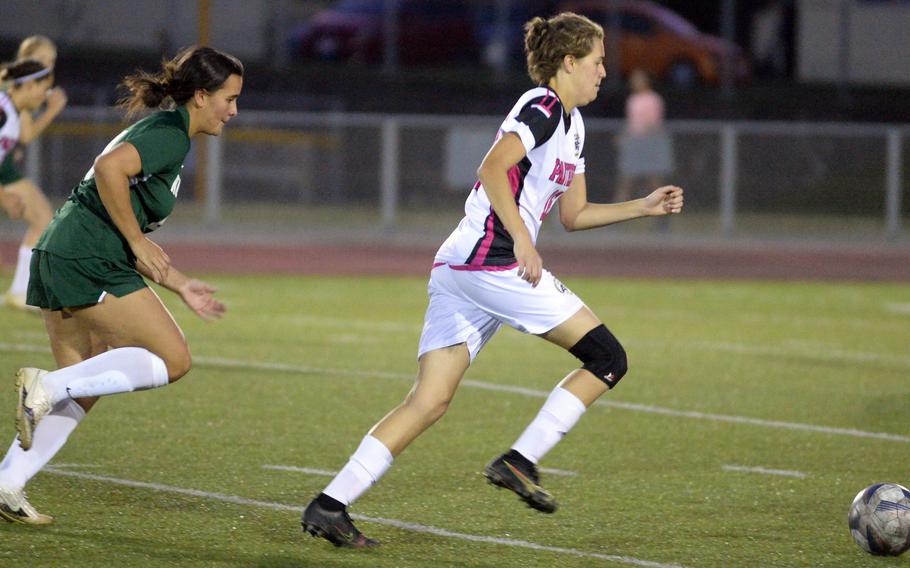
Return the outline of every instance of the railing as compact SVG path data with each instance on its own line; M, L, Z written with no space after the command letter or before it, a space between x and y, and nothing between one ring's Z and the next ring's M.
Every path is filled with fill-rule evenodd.
M244 200L246 187L257 188L256 198L265 202L345 205L356 203L375 208L384 227L395 228L403 208L433 207L440 202L462 199L502 117L242 111L220 137L210 138L206 147L208 168L204 191L204 219L211 224L221 221L223 203ZM879 218L878 234L892 240L902 235L905 216L903 173L910 160L904 144L910 125L715 121L669 121L667 126L675 141L677 172L668 180L686 186L692 208L714 215L721 236L739 231L743 214ZM111 109L68 108L52 127L28 149L27 174L52 194L65 195L91 164L91 160L123 126L120 114ZM608 202L610 196L591 187L607 187L616 176L614 138L623 127L620 120L588 119L586 124L589 199ZM187 173L195 171L195 155L187 160ZM184 174L184 188L192 189L192 178Z

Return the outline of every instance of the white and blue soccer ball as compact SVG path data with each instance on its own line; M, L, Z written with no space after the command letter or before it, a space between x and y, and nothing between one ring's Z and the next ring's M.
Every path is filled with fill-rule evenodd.
M910 490L898 484L890 483L876 483L859 492L852 503L848 516L849 528L854 539L859 546L871 554L886 556L898 556L910 548Z

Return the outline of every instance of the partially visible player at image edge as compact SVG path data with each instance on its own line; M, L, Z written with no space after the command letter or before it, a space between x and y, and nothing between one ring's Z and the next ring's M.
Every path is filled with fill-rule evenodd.
M4 302L9 307L38 312L37 308L26 305L26 296L32 249L51 220L53 213L50 203L41 189L20 171L19 159L24 154L23 147L33 142L63 110L67 103L66 93L58 85L46 90L44 111L24 112L20 114L20 134L17 145L4 160L0 160L0 185L5 193L2 206L11 218L23 218L28 225L20 243L13 278L9 288L4 295ZM39 62L53 74L57 59L57 47L50 38L40 35L26 37L20 44L16 56L16 60L33 59Z
M419 345L417 380L405 399L370 430L342 470L306 508L301 519L304 530L340 546L360 548L379 544L356 529L346 509L386 472L395 457L444 414L471 362L503 323L562 347L581 360L582 366L570 372L552 392L540 411L509 451L492 460L483 471L490 483L513 491L532 508L550 514L557 509L556 501L540 484L537 463L577 422L589 406L624 377L628 361L623 346L583 302L546 270L534 244L542 221L558 202L560 222L570 231L594 228L639 217L680 213L683 205L683 190L672 185L658 188L644 198L613 204L588 203L585 179L585 131L579 108L595 100L604 74L603 28L581 15L563 13L547 20L536 18L527 23L525 40L529 74L538 85L521 96L501 125L497 139L478 169L479 180L466 199L465 216L437 253L428 285L429 301Z
M185 275L172 266L168 255L146 236L172 213L180 186L180 174L194 135L220 135L224 125L237 114L237 100L242 89L243 67L237 58L208 47L189 48L164 64L159 74L140 72L123 79L129 94L121 103L129 113L168 105L174 108L156 111L130 126L110 142L58 212L36 246L31 263L27 302L40 308L59 370L49 372L35 368L19 369L16 379L18 394L16 417L17 436L0 465L0 516L9 521L36 525L52 523L52 517L37 512L26 499L24 486L60 450L70 434L101 396L162 387L183 377L191 368L191 358L184 334L155 292L146 284L143 275L178 295L192 311L205 320L221 317L226 307L214 298L214 287Z

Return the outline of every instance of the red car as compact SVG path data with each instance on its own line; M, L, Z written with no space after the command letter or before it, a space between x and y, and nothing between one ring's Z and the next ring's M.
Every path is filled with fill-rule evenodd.
M400 0L397 28L399 62L404 65L429 65L476 61L480 51L475 41L474 24L475 19L468 2L453 0ZM373 64L382 63L384 53L384 0L342 0L330 8L320 12L292 33L290 48L291 54L300 58L345 61L357 61Z
M723 58L728 55L733 66L733 78L738 81L747 78L750 72L748 64L740 48L722 38L702 33L691 23L672 11L647 0L568 0L559 2L557 12L570 11L585 15L603 26L605 33L605 47L609 50L611 43L610 7L615 11L620 31L618 42L620 73L626 75L636 68L642 68L654 77L664 79L676 85L685 86L696 83L717 84L721 79ZM607 65L610 58L608 51Z

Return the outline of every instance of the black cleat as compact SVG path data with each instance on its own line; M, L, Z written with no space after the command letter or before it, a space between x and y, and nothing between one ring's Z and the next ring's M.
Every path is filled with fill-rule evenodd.
M493 485L511 490L519 496L529 507L545 513L554 513L557 508L557 503L550 493L539 485L539 475L534 464L510 458L508 454L504 454L488 464L483 471L484 477Z
M324 508L314 499L306 508L302 516L301 523L304 531L309 533L315 537L323 537L337 547L362 548L374 547L379 545L378 541L366 537L356 528L346 510L331 511Z

